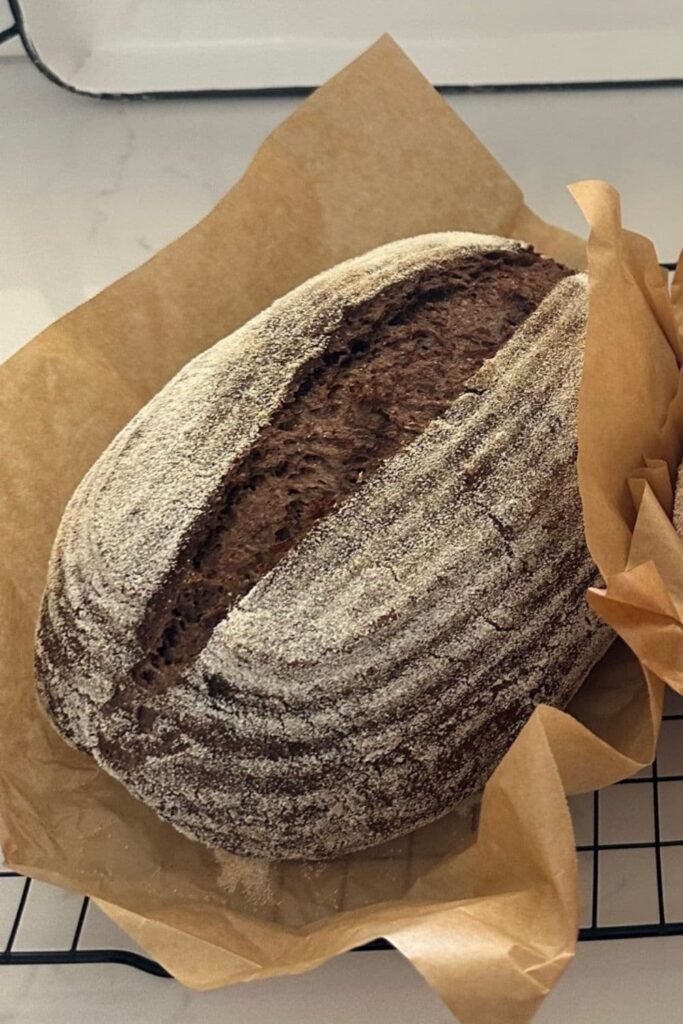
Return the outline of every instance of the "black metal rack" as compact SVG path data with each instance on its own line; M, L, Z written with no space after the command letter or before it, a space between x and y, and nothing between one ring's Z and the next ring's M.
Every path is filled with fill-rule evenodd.
M662 850L668 847L683 847L683 840L663 840L661 834L659 800L659 782L683 782L683 775L659 775L657 759L653 764L651 777L636 777L624 780L616 785L622 786L643 785L651 787L651 797L654 839L650 842L600 843L600 791L593 793L593 843L577 846L577 851L591 854L593 859L591 901L591 924L579 930L579 939L583 941L671 936L683 934L683 920L671 921L667 918L662 860ZM654 864L656 883L658 920L653 923L600 926L598 922L599 908L600 857L607 850L651 850L654 855ZM666 715L665 721L683 720L683 715Z

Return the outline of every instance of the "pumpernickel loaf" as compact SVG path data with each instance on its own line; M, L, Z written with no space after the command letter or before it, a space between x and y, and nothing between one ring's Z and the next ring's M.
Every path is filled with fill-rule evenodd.
M447 232L395 242L318 275L188 364L122 431L85 477L68 505L55 543L37 632L36 667L41 700L58 730L183 833L235 853L273 857L328 857L375 844L439 817L482 785L538 703L565 704L612 639L583 600L596 575L584 542L576 473L576 415L586 312L586 280L514 240Z

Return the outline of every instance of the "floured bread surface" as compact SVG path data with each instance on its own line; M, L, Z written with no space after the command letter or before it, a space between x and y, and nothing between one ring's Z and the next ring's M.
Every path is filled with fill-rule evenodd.
M328 857L375 844L437 818L481 786L538 703L565 704L612 639L583 600L596 574L585 547L576 475L576 416L586 312L586 282L513 241L448 232L395 242L315 277L189 364L126 428L87 474L68 506L54 547L37 636L36 674L43 703L58 729L178 829L204 842L240 854L274 857Z
M676 484L674 504L673 517L674 526L681 537L683 537L683 462L678 468Z

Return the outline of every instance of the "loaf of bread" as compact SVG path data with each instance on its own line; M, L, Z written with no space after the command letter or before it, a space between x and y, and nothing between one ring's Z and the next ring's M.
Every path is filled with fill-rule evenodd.
M58 730L176 828L207 844L240 854L277 858L324 858L371 846L435 819L482 786L538 703L565 705L612 639L583 599L596 574L585 546L576 473L576 415L586 314L586 280L516 241L470 234L440 233L394 242L318 275L188 364L121 432L85 477L68 505L55 543L37 632L36 667L41 701Z

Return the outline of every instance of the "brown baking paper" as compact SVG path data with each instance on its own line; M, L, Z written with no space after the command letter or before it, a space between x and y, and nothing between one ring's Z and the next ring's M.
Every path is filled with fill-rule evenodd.
M588 250L591 284L587 355L580 412L583 447L578 462L589 546L606 584L590 592L590 603L625 639L645 667L683 694L683 542L671 522L676 475L683 451L683 261L679 265L670 288L667 272L660 268L651 241L622 228L618 192L603 182L583 182L571 189L592 228Z
M261 146L244 177L202 222L135 271L56 323L0 368L2 421L0 521L0 831L7 863L26 874L91 895L151 955L186 985L205 989L254 978L304 971L355 945L384 935L407 956L464 1024L515 1024L528 1021L573 955L577 928L577 888L574 838L564 795L605 785L638 769L652 757L663 694L656 667L645 676L623 644L615 646L584 687L568 713L540 706L488 784L479 809L476 801L402 840L333 862L280 864L242 859L212 851L176 833L87 758L66 746L37 708L32 671L33 631L53 538L65 503L85 471L121 427L186 361L310 275L383 242L432 230L467 229L528 239L541 251L579 267L585 255L579 239L545 223L528 209L517 186L389 38L383 39L304 102ZM628 546L628 500L590 424L591 390L582 405L584 478L592 547L599 565L618 569ZM663 405L676 384L662 345L662 363L655 400ZM595 222L610 217L610 199L596 192L592 203ZM601 284L602 312L609 321L612 293ZM632 431L628 457L641 453ZM658 488L657 466L646 477ZM596 261L605 246L598 235Z

